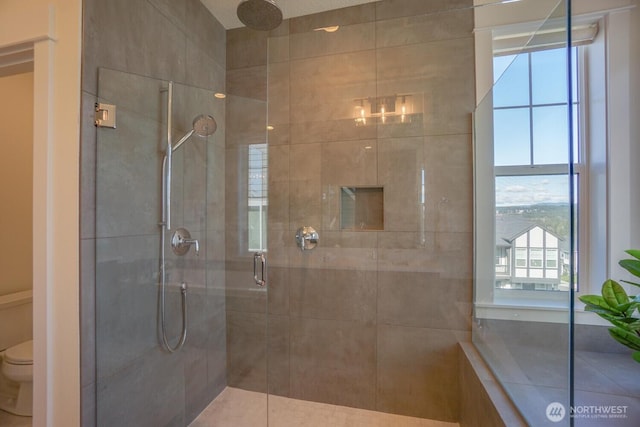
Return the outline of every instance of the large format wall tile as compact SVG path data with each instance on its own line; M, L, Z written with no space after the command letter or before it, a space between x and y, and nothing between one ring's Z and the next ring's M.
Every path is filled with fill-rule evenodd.
M227 310L227 381L230 386L258 392L267 392L267 387L267 313L250 313L231 311Z
M474 69L471 65L474 60L473 38L463 38L377 49L377 93L386 95L395 93L424 94L423 102L424 128L425 135L433 135L470 133L471 127L470 117L474 107L475 97ZM456 51L456 56L450 53Z
M227 70L262 65L267 64L268 44L268 35L266 32L256 31L246 28L239 28L227 31L227 43L226 58Z
M375 340L375 327L357 322L300 318L291 323L291 369L291 397L300 399L368 409L375 409Z
M290 55L291 59L298 59L322 56L341 53L368 50L373 48L375 44L375 23L371 22L340 26L339 30L335 32L313 31L292 34L290 37Z
M184 45L185 37L181 30L173 25L170 20L147 1L116 0L108 2L90 1L85 4L84 19L88 25L84 25L85 33L83 40L83 89L91 93L97 93L96 71L98 67L108 67L146 76L150 76L166 80L185 81L186 61Z
M82 398L83 425L96 425L185 426L226 384L226 332L224 308L224 213L225 102L211 97L214 91L225 92L226 31L198 0L119 0L107 3L91 0L84 2L83 16L82 143L82 235L85 246L96 244L95 257L90 250L83 251L82 270L83 311L82 362L83 381ZM176 343L181 328L180 295L177 286L182 280L188 283L189 334L182 355L176 357L160 351L158 316L158 276L160 199L160 167L166 131L166 88L168 80L174 81L173 134L178 137L191 129L194 116L211 113L219 123L216 134L206 139L193 138L177 153L174 174L173 225L186 225L202 245L200 258L191 251L185 258L178 258L167 248L167 326L170 343ZM115 103L118 109L117 129L94 129L91 115L98 93L100 102ZM97 384L92 382L91 370L97 371ZM95 347L90 330L95 327ZM96 281L89 277L94 269Z
M369 50L291 61L291 79L290 84L291 108L290 113L291 123L297 123L311 121L321 121L340 120L353 117L354 100L375 95L375 80L376 76L375 51Z
M166 354L157 349L152 349L143 355L127 368L117 372L111 377L98 380L97 391L98 398L97 419L97 426L108 426L123 425L123 419L126 425L133 425L143 427L174 426L184 425L184 410L185 382L183 374L184 358L184 353Z
M268 359L267 363L268 375L268 387L269 393L281 396L290 396L290 320L289 316L268 315Z
M449 421L457 421L459 400L458 381L458 343L456 335L445 329L434 329L414 328L380 325L378 329L377 358L377 410L425 418Z
M350 320L370 324L375 323L377 294L375 285L376 277L376 271L324 269L292 269L289 276L290 284L290 312L292 316L319 319Z
M297 17L290 20L290 33L292 34L312 31L316 28L334 26L344 26L370 22L376 20L375 12L375 8L373 4L366 4L356 6L323 12L305 16Z
M471 8L428 14L413 15L397 19L380 20L376 24L376 41L377 47L397 46L458 38L467 38L472 34L474 13ZM404 31L398 31L399 26Z
M158 249L159 238L155 236L126 237L98 239L96 243L96 320L96 357L98 379L104 379L123 369L148 350L158 346L157 312L158 302ZM174 290L166 297L172 301L180 294ZM167 316L179 314L172 310L167 310ZM172 327L171 332L178 333Z
M228 32L227 81L246 96L267 97L266 112L252 106L250 99L232 100L228 113L226 192L227 241L227 308L234 307L228 325L230 377L235 384L258 390L265 371L258 361L269 347L267 372L270 392L284 396L452 421L458 420L456 342L469 339L472 293L472 203L470 114L474 107L472 14L470 0L385 1L290 19L269 35L242 29ZM247 143L260 141L258 123L274 126L269 132L269 182L268 257L272 272L267 296L241 288L249 273L247 265L245 210L242 198L245 172L242 168ZM382 187L384 192L384 231L341 230L341 186ZM355 120L359 113L356 107L382 96L405 95L411 111L404 121L397 117L383 122L366 109L366 125ZM293 238L300 226L312 226L321 233L318 247L311 251L300 251ZM267 338L261 337L264 310L269 310ZM314 28L339 25L337 33L314 32Z
M448 10L471 8L473 5L473 0L432 0L428 1L422 0L386 0L384 1L376 2L376 16L378 20L383 20L393 18L408 16L414 16L426 14L442 13Z
M466 331L470 329L472 284L470 280L465 280L442 278L437 274L420 273L378 272L378 323L383 324Z

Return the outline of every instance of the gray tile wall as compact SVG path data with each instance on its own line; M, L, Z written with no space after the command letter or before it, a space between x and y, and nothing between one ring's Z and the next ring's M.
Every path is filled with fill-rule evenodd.
M384 1L289 20L269 34L242 29L228 31L227 68L228 103L226 160L227 172L226 214L229 226L227 244L227 325L229 385L298 398L449 421L459 420L458 342L469 340L472 294L472 162L470 117L474 107L473 14L470 1ZM269 291L268 296L252 287L251 255L246 249L246 223L242 190L246 173L229 166L246 163L247 144L267 142L266 124L275 127L269 133L269 208L268 227ZM341 185L384 187L384 231L341 231L339 198ZM354 126L354 99L411 93L415 110L410 122ZM320 246L303 254L293 242L296 228L311 225L320 232ZM336 33L316 32L315 27L341 25ZM425 204L420 203L423 172Z
M198 0L116 0L107 2L85 0L83 15L82 115L81 120L81 302L82 426L134 425L139 426L185 426L226 386L226 325L224 287L224 174L225 102L213 103L211 93L225 90L226 56L226 31ZM171 355L161 350L158 343L158 277L160 182L160 144L166 119L163 99L157 87L161 80L179 82L174 109L176 134L189 129L193 117L204 109L216 117L218 132L206 142L194 141L176 153L175 184L185 189L174 194L174 224L188 227L202 242L201 256L177 260L169 256L170 281L191 283L189 298L189 334L184 350ZM101 128L99 138L93 123L93 106L100 94L100 100L118 99L118 128L110 132ZM179 295L172 287L167 296L170 340L175 343L180 327Z

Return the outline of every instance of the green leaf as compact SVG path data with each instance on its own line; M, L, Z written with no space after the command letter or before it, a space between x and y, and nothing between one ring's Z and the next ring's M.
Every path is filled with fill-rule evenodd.
M632 354L632 358L637 362L640 363L640 351L637 351Z
M640 260L626 259L619 261L619 265L627 270L628 272L637 277L640 277Z
M611 336L619 342L628 347L634 350L640 350L640 337L636 333L628 331L618 327L608 328Z
M640 283L637 283L625 280L621 280L622 282L638 287L640 287Z
M640 306L640 303L634 300L631 301L617 306L616 305L616 310L617 310L624 313L628 317L632 316L633 312Z
M631 319L627 318L621 319L613 319L609 318L608 320L615 326L630 332L635 332L640 330L640 321L637 319Z
M640 260L640 250L636 249L630 249L625 251L628 254Z
M585 309L589 311L600 312L597 310L604 310L604 312L614 314L622 314L614 308L616 307L611 307L604 299L604 298L598 295L584 295L579 297L580 301L586 304Z
M629 302L629 298L624 289L620 284L613 280L609 279L604 282L602 286L602 296L605 301L610 307L614 308L618 311L622 310L617 310L617 306Z

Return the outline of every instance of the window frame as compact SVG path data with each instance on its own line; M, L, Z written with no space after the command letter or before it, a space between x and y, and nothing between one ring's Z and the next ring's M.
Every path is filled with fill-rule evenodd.
M617 262L626 255L624 250L636 246L639 239L635 213L640 209L640 200L632 189L640 187L640 174L633 173L629 159L636 153L634 135L637 124L632 119L638 112L638 107L632 103L630 90L637 86L633 63L638 57L637 52L630 56L630 47L633 42L632 19L634 6L623 0L596 0L588 5L579 3L573 6L572 25L598 24L599 31L588 50L588 65L583 68L587 76L581 80L589 85L581 114L587 113L584 132L590 145L588 164L589 179L588 208L578 228L586 228L586 222L599 225L582 233L581 246L588 248L588 255L578 271L588 270L589 279L581 272L581 289L575 294L575 323L607 325L605 321L582 309L583 305L577 298L579 294L597 292L605 278L633 279ZM491 262L494 253L486 250L495 246L495 232L490 219L495 215L491 178L494 174L491 149L492 121L490 92L493 82L492 62L494 37L506 34L527 34L540 28L546 17L514 8L500 7L477 15L474 29L476 69L476 91L477 107L473 114L474 138L474 293L474 318L479 319L495 319L567 323L567 301L557 307L552 303L542 305L517 303L494 304L492 287L494 283L495 269ZM558 260L561 265L565 265L565 256L561 253ZM578 192L585 192L582 186Z
M578 187L577 200L578 233L577 242L588 242L588 237L582 235L588 232L588 215L586 203L580 203L588 194L588 177L586 164L588 159L588 147L584 125L587 116L585 100L587 87L584 80L585 55L583 46L574 46L570 49L575 49L575 65L577 69L575 74L578 81L573 105L577 107L577 135L575 135L577 152L574 159L574 174L578 182L583 183ZM533 99L532 55L546 49L532 50L522 53L527 56L529 104L493 107L493 111L512 109L528 109L529 125L529 164L493 166L494 178L545 175L565 176L569 180L569 164L535 164L534 137L535 127L533 113L536 107L555 106L561 106L566 107L567 103L556 103L534 104ZM554 305L560 305L567 297L567 291L561 290L539 289L534 292L513 288L507 291L502 290L494 290L493 297L496 304L514 301L518 295L523 296L523 303L546 304L552 301ZM514 268L524 268L528 271L533 270L542 271L543 279L546 278L546 249L528 246L527 248L516 248L516 253L519 249L523 249L527 252L524 266L517 266L518 258L514 253ZM533 265L532 249L542 249L541 266ZM588 271L582 271L579 267L587 263L578 261L578 278L588 279ZM550 295L537 295L535 292L545 292ZM560 269L560 278L562 275L562 268L557 264L556 269ZM587 249L577 253L586 253ZM506 292L512 294L507 296Z

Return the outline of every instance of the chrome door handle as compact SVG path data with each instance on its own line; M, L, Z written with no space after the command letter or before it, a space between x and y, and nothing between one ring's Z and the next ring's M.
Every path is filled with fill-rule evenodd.
M254 280L257 285L262 287L266 285L266 265L267 263L266 258L263 252L255 252L254 257L253 264ZM261 278L258 278L257 271L257 266L259 260L261 264Z

